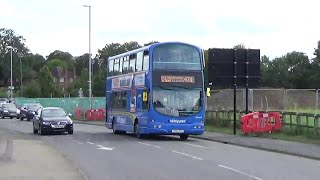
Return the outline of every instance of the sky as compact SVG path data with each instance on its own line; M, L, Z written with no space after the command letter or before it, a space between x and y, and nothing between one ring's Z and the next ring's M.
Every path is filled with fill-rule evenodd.
M235 45L242 43L248 48L260 49L261 55L266 55L271 58L280 57L289 52L298 51L306 53L310 58L314 57L313 53L320 38L320 32L319 13L320 1L314 0L293 0L289 1L279 0L161 0L51 0L0 0L0 28L11 29L26 39L26 44L32 53L36 53L46 56L55 50L70 52L74 57L89 52L89 8L82 5L91 5L91 53L94 55L108 43L122 43L136 40L140 45L152 41L180 41L194 44L204 49L213 48L231 48Z

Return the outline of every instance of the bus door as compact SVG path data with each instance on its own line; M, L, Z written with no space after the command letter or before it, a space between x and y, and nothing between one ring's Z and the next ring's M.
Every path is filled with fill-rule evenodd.
M147 111L149 106L149 94L148 89L137 89L137 94L136 107L137 111Z

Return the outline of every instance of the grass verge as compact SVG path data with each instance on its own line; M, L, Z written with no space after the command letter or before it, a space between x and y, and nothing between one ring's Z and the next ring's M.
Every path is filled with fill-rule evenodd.
M256 135L248 135L250 136L261 137L266 138L283 140L296 142L300 142L310 144L315 144L320 145L320 137L318 136L314 136L308 137L305 135L294 135L287 132L275 132L271 133L268 133ZM221 127L210 125L207 124L205 128L206 131L211 132L215 132L232 135L233 133L233 128L231 127ZM237 129L237 135L243 135L243 134L240 129Z

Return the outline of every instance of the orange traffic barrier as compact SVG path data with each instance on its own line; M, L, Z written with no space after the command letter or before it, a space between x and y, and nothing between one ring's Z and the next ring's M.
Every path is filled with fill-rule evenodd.
M242 116L241 121L241 128L242 132L246 134L254 131L255 128L256 130L258 120L259 118L259 114L261 113L257 112L252 112L254 113L250 113Z
M270 132L274 131L279 130L283 127L282 126L280 115L278 112L273 112L263 113L255 112L253 113L252 113L242 116L241 121L241 128L243 133L246 134L252 132Z
M82 117L82 109L80 108L76 108L75 111L75 118L77 119L81 119Z
M86 111L86 119L89 120L104 120L106 116L106 113L104 109L94 109L90 110L90 109Z

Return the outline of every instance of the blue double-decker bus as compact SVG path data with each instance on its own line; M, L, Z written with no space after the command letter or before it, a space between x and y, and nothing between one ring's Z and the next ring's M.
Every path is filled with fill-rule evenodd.
M107 58L106 97L106 127L113 130L115 134L130 132L135 134L139 139L146 135L179 135L181 140L186 140L191 135L200 135L204 133L205 108L204 77L203 73L204 67L203 51L198 47L190 44L178 42L166 42L154 44L111 57Z

